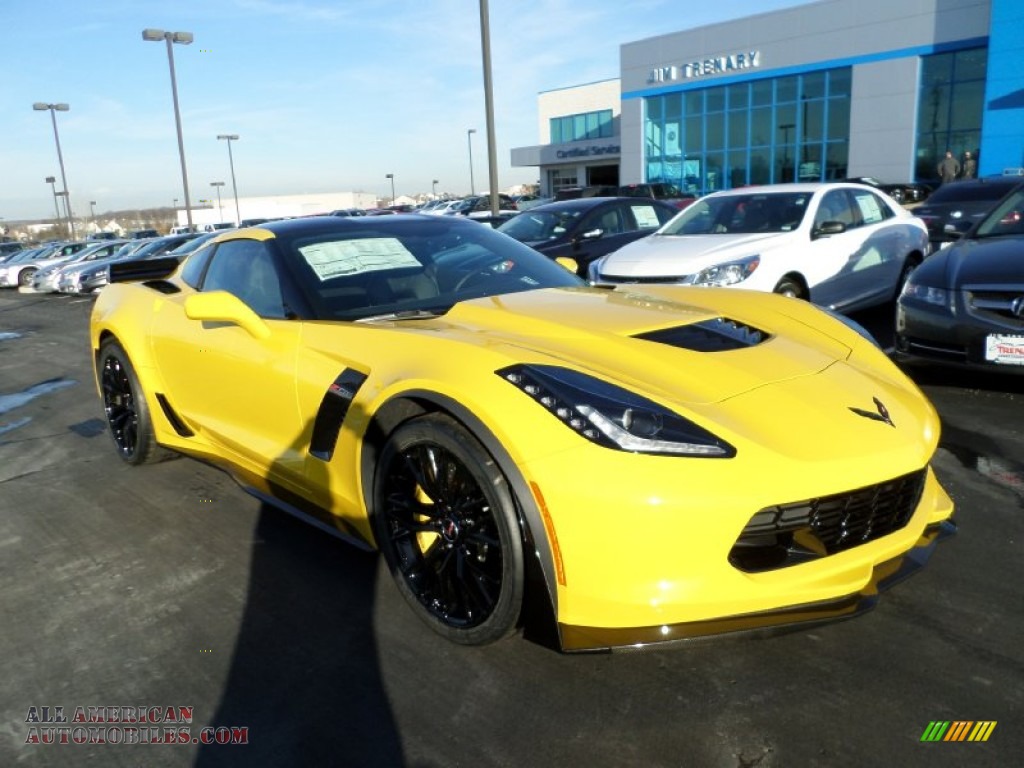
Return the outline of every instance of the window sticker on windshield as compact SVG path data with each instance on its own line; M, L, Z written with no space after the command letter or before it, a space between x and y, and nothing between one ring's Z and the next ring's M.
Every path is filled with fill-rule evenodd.
M366 238L349 240L322 242L299 248L299 251L314 271L321 282L337 277L405 267L420 267L420 263L397 238Z
M653 206L647 205L635 205L630 207L640 229L656 228L661 226Z

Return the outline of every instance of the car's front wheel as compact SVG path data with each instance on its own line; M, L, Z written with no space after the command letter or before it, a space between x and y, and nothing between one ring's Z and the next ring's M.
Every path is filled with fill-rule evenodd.
M460 644L481 645L499 640L514 632L523 603L524 567L522 544L512 493L502 472L481 444L457 422L444 414L431 414L408 421L393 431L380 455L374 493L374 517L376 540L403 596L425 622L445 638Z
M798 281L788 277L783 277L774 288L774 293L800 299L807 299L806 293L803 287Z
M114 339L107 339L101 346L97 361L97 369L105 414L111 434L119 455L128 464L137 465L156 462L174 456L172 452L158 445L155 438L147 403L136 373L124 349Z

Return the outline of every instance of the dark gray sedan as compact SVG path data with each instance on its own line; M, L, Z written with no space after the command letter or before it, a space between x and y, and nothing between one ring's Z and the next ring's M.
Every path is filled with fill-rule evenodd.
M926 360L1024 374L1024 184L1021 184L960 240L930 257L910 275L898 301L896 325L896 344L898 357L908 360Z

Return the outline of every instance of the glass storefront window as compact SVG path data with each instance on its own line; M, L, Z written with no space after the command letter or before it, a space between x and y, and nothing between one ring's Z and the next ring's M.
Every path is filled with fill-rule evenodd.
M987 72L987 49L979 48L922 57L917 118L918 133L915 154L915 179L920 180L936 180L938 176L938 165L948 148L961 161L966 150L978 153L984 102L984 91Z
M851 69L846 68L702 88L646 99L646 165L649 182L655 175L700 194L747 184L764 184L843 177L846 169L849 137Z
M768 79L755 81L751 85L752 105L759 106L770 105L773 101L773 80Z
M798 80L797 76L791 76L775 79L776 89L775 103L782 103L796 101L798 90Z
M549 122L550 143L555 144L587 139L608 138L613 136L613 119L612 110L603 110L595 112L551 118ZM657 119L657 114L663 108L660 103L653 101L647 105L648 111L648 120Z

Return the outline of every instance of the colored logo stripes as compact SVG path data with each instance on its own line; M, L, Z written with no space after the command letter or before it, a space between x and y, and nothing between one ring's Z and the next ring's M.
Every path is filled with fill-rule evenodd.
M987 741L995 728L997 721L931 721L922 735L920 741L927 742L947 741L954 742L972 741L977 742Z

